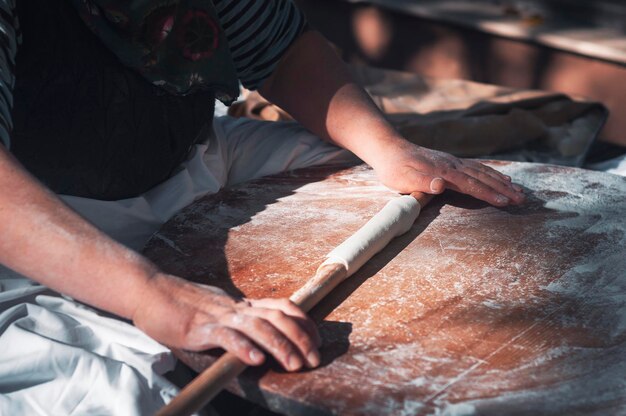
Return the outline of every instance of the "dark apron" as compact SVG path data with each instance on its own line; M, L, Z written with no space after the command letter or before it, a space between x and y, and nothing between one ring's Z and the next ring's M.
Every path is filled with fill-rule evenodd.
M71 4L65 0L23 0L16 2L23 39L17 55L13 115L14 126L11 150L25 167L56 193L108 200L121 199L139 195L168 178L187 157L193 145L204 138L199 132L211 126L214 104L214 93L202 90L187 96L170 95L147 81L134 71L122 65L118 60L84 24Z

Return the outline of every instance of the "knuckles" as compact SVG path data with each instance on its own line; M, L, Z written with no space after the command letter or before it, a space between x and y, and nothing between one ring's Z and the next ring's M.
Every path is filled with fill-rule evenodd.
M273 310L269 312L268 317L271 321L275 322L288 320L288 316L283 312L279 310Z
M279 305L280 305L285 308L291 310L296 310L300 311L300 308L297 307L296 304L289 299L287 298L283 298L278 300Z
M466 180L467 185L473 188L478 188L482 186L483 184L482 182L473 177L468 177Z

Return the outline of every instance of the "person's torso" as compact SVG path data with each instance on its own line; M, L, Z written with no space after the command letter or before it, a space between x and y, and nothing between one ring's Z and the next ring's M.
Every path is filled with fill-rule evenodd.
M187 96L172 95L151 84L133 70L122 65L118 60L85 25L67 0L31 0L16 2L23 39L17 55L16 80L14 92L12 152L31 172L57 193L101 199L120 199L138 195L166 179L186 158L191 147L200 139L199 134L213 118L214 94L209 91L198 91Z

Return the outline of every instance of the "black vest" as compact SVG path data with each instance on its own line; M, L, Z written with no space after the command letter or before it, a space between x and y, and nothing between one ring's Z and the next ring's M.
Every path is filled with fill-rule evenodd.
M184 97L171 95L151 84L134 71L124 67L84 24L71 4L65 0L22 0L16 2L23 40L18 50L16 62L13 116L14 127L11 138L11 151L29 170L56 193L108 200L121 199L138 195L168 178L186 157L194 144L202 138L199 131L211 124L215 96L210 92L200 92Z

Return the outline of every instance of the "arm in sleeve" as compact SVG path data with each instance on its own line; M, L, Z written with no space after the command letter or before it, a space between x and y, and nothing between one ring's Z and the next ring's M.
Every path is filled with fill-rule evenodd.
M14 72L15 68L15 57L20 36L19 25L16 14L14 1L10 0L0 0L0 142L9 149L10 143L10 134L12 127L11 110L13 103L12 91L14 86L15 80Z
M273 72L283 55L295 40L303 31L306 25L306 20L303 14L291 0L214 0L219 19L228 40L231 53L240 81L247 89L254 90L259 88L262 84Z

